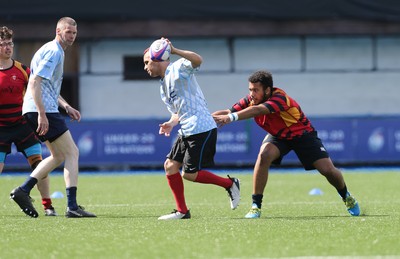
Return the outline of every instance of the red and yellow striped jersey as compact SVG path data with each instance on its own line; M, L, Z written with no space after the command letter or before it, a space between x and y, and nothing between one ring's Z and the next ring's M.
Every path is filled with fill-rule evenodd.
M287 139L289 140L300 136L305 133L315 131L310 121L302 111L298 103L288 95L281 89L274 87L272 96L263 103L261 104L269 109L270 113L261 115L254 117L256 123L270 134L281 139ZM231 111L239 111L253 105L250 95L243 98L232 107Z
M25 93L30 73L30 69L24 65L15 60L13 66L7 69L0 70L0 126L9 126L19 122L22 118L22 111L23 97Z

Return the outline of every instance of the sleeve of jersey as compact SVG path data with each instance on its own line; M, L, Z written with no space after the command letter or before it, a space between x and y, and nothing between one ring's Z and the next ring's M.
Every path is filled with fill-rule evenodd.
M264 107L265 106L269 109L270 113L273 113L286 110L288 106L286 101L286 97L281 95L277 95L275 96L274 96L264 103Z
M241 99L235 104L230 109L231 112L236 112L244 109L250 106L250 100L249 96L247 96Z
M183 78L187 78L192 74L193 74L199 70L199 67L193 68L191 63L192 62L186 59L182 58L177 61L180 65L179 72L180 70L180 76L185 77Z
M60 54L57 52L51 51L47 51L41 59L37 67L34 71L34 74L46 79L50 80L52 76L56 66L57 65L60 58Z

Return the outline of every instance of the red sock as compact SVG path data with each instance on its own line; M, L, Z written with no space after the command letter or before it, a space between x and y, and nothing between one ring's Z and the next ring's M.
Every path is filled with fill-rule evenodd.
M224 178L205 170L199 170L198 173L197 177L195 180L195 182L206 184L212 184L220 186L226 189L231 187L233 182L228 178Z
M43 198L42 200L42 204L44 207L44 209L47 209L52 208L52 202L50 198Z
M169 185L173 193L174 198L176 203L177 210L182 213L186 214L188 210L186 205L184 193L184 186L182 178L179 172L178 173L171 175L166 175L168 182Z

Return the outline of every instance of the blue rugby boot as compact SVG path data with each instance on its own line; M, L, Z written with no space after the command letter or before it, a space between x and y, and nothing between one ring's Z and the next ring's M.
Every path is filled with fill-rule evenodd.
M259 208L258 207L255 203L253 203L251 208L249 212L245 215L245 218L252 219L260 218L261 214L261 209Z
M360 210L359 205L356 199L348 192L347 191L346 198L342 200L345 204L350 215L353 216L359 216L360 214Z

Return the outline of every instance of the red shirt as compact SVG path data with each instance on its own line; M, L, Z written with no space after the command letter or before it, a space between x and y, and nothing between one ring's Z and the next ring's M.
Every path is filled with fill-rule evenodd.
M13 66L9 68L4 70L0 70L0 126L8 126L13 125L19 122L22 118L22 111L23 97L25 93L27 85L30 72L29 68L17 61L12 61L14 62Z
M289 140L300 136L305 133L315 131L311 123L302 111L298 103L288 95L281 89L274 87L272 96L262 104L268 108L270 112L269 114L261 115L254 117L256 123L270 134L281 139L287 139ZM234 105L231 110L233 112L242 110L253 105L253 104L249 94Z

